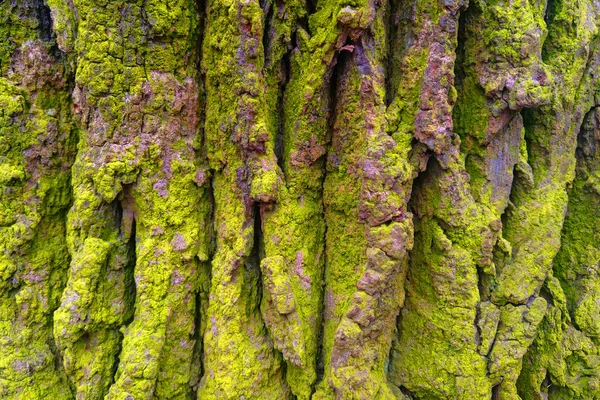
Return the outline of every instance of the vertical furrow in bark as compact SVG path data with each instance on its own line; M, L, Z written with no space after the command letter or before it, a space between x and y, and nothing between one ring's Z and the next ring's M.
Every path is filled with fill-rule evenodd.
M305 141L305 131L312 129L300 120L296 109L298 100L305 107L310 104L314 108L315 116L313 123L322 128L322 121L326 121L327 111L313 106L311 100L301 99L301 92L294 92L293 88L303 79L305 72L291 66L302 50L297 36L307 32L298 32L299 20L306 17L305 1L275 1L273 6L270 30L264 33L269 36L266 61L267 93L271 130L280 134L275 140L279 166L282 170L283 179L278 188L278 202L273 204L262 204L261 211L265 250L265 257L261 262L263 293L261 311L275 346L282 354L287 363L286 377L292 393L299 399L309 399L316 377L317 334L320 321L320 303L323 255L323 227L320 186L322 165L317 154L315 159L305 161L308 165L291 167L288 151L297 151L299 135ZM300 176L313 173L313 183L300 182L296 187L290 185ZM325 93L327 76L323 76ZM294 133L297 128L301 135ZM307 140L303 145L309 145Z
M411 207L418 218L415 223L415 238L406 288L406 301L400 320L398 340L394 344L390 365L389 379L396 385L407 389L416 396L475 396L485 391L485 386L479 387L486 366L470 346L459 343L461 339L474 337L473 322L477 297L476 259L481 256L480 244L485 238L486 232L481 230L477 223L477 210L468 190L464 162L459 155L459 139L453 132L452 109L456 100L454 85L454 68L458 31L458 21L463 2L446 2L444 7L436 2L418 2L412 10L410 31L399 29L397 37L393 38L399 47L409 38L409 45L398 62L403 73L399 76L399 85L389 109L390 131L401 137L407 135L418 141L413 151L412 180L417 169L423 169L428 158L433 157L424 176L418 180ZM465 379L455 378L461 364L456 359L463 359L469 370ZM448 342L455 340L452 336L458 337L455 352L447 352ZM457 233L464 230L468 233L463 239ZM452 332L446 331L448 325L456 326ZM452 295L456 290L456 300Z
M76 132L72 118L70 93L72 82L72 70L65 54L57 50L51 31L48 8L42 0L35 1L0 2L0 161L0 396L4 399L73 398L66 375L57 356L52 335L52 314L58 306L65 283L69 257L67 252L65 226L66 212L71 202L70 169L75 156Z
M162 2L147 1L140 5L120 1L101 4L85 1L51 3L60 45L78 53L74 105L82 132L73 176L74 204L69 214L68 239L72 260L68 283L54 321L54 335L78 398L120 398L183 397L191 393L190 380L198 282L197 265L208 260L208 219L210 203L206 193L207 173L198 160L198 86L196 82L196 51L198 15L194 2L181 0L166 7ZM135 234L135 258L129 252L129 244ZM114 378L112 365L118 360L118 368Z
M323 346L324 370L324 377L317 390L315 398L335 397L335 388L341 386L339 381L334 381L332 367L335 331L345 310L340 310L349 300L356 287L364 263L364 225L359 217L358 206L362 177L362 169L360 165L366 149L366 135L361 131L364 127L358 103L354 96L360 88L360 79L358 69L351 54L355 49L354 45L349 45L339 57L334 78L336 79L332 121L331 144L327 153L327 173L324 184L325 219L327 224L327 264L325 272L325 286Z
M392 398L400 392L387 384L386 365L397 316L402 303L407 251L412 247L412 217L406 208L415 172L415 168L410 159L410 136L401 134L388 135L386 115L385 60L387 49L385 22L388 18L389 9L387 2L371 2L361 12L372 18L369 28L357 35L351 33L338 70L331 146L327 158L327 176L325 182L325 216L327 223L327 266L325 280L324 378L314 398Z
M506 387L514 386L523 353L533 338L545 305L544 300L533 300L520 308L500 309L490 300L496 277L496 266L492 261L491 252L494 247L501 253L508 245L501 235L502 222L501 217L507 208L513 182L513 170L528 171L523 138L523 121L519 112L522 108L539 107L550 102L552 75L540 58L543 35L543 9L536 8L526 1L513 2L511 9L474 2L463 19L462 52L459 56L458 102L454 114L457 131L461 139L461 148L469 178L468 191L478 206L478 220L471 225L480 228L482 236L487 236L478 245L485 259L477 259L479 298L473 323L476 330L475 339L469 344L477 346L478 360L487 364L492 348L500 349L502 345L495 342L496 334L506 335L506 322L521 313L526 320L519 332L515 332L515 341L507 343L517 356L513 359L504 356L501 364L492 362L481 372L487 391L480 392L479 397L487 397L491 386L496 396L506 396Z
M287 362L287 379L294 395L303 399L310 398L317 376L318 335L320 330L321 316L323 270L325 261L324 248L325 221L323 217L322 190L324 175L324 157L328 140L331 76L340 50L351 33L357 36L371 23L371 14L361 14L362 9L342 8L342 2L317 2L317 12L309 17L309 32L300 27L301 21L305 16L304 2L275 3L274 15L281 20L271 25L276 31L276 36L269 42L277 44L272 47L271 62L281 62L282 45L294 46L290 58L290 76L283 95L283 150L279 162L283 169L284 181L278 188L278 203L262 207L266 258L262 262L264 285L263 314L276 346L282 353ZM271 93L274 85L269 81ZM271 80L277 81L272 73ZM290 42L295 36L295 43Z
M275 134L268 112L267 85L264 70L264 14L256 0L227 1L216 0L207 2L206 24L202 66L205 78L207 100L205 131L209 163L214 172L214 181L216 252L212 264L212 277L204 345L204 372L197 398L208 399L244 398L249 399L274 398L289 398L289 388L285 381L281 356L274 348L260 313L260 289L259 257L250 257L258 252L259 243L255 243L255 222L258 203L268 203L276 200L281 179L274 152Z
M500 268L497 285L492 297L497 304L510 303L522 304L539 290L550 267L552 260L560 245L559 235L566 205L566 186L574 177L576 134L583 118L584 109L588 109L594 89L581 85L590 53L590 45L597 30L593 19L597 13L592 3L583 3L576 7L568 1L561 6L570 9L574 7L575 12L561 17L568 19L564 25L570 24L569 29L576 29L580 38L575 45L573 32L567 32L562 23L551 26L549 36L544 47L545 59L553 75L543 79L553 79L555 84L550 103L529 114L530 122L526 128L527 151L522 151L528 164L527 184L517 185L513 190L512 197L514 205L507 216L503 234L513 249L504 259L499 259ZM566 54L565 44L566 40L574 46ZM576 15L583 20L576 22L572 20ZM579 51L571 52L577 47Z
M497 303L523 303L539 289L551 265L552 260L560 245L559 235L566 205L566 186L574 177L576 133L581 124L585 110L589 108L593 87L581 86L589 56L592 39L597 33L597 10L592 2L584 2L575 6L571 1L560 2L559 15L556 15L544 48L545 60L554 74L555 92L549 105L531 113L531 123L526 134L528 138L527 161L531 168L529 175L530 184L517 186L513 192L514 209L508 216L503 235L511 244L512 252L506 260L502 260L502 266L498 279L498 287L494 290L493 297ZM575 32L579 38L575 44ZM544 224L543 230L538 223Z
M501 316L490 357L490 377L500 384L499 393L500 398L513 398L517 396L516 381L521 368L523 356L536 335L536 330L546 310L545 302L540 296L540 290L551 269L553 260L560 247L560 235L567 206L567 187L574 179L576 139L586 111L590 109L596 86L597 62L592 71L587 71L598 31L598 5L593 2L579 2L563 1L553 5L555 12L543 50L544 60L551 73L548 77L555 81L549 104L532 111L526 128L527 158L523 168L527 181L515 186L511 195L513 205L507 212L502 232L506 243L504 252L496 252L497 278L491 296L492 302L501 308ZM531 82L540 79L534 76L524 81L525 90L519 90L515 84L515 98L518 106L520 96L525 104L537 98L538 90L531 90ZM536 303L545 305L537 310Z
M469 190L468 179L463 160L459 159L443 167L432 157L425 172L417 182L411 203L415 218L415 244L411 256L407 284L407 298L402 314L398 344L395 348L391 376L395 383L404 386L419 397L468 398L479 399L488 398L492 387L486 378L486 359L478 352L477 328L474 323L479 299L477 268L489 264L491 259L490 230L483 222L482 211L474 201Z
M168 3L146 0L140 12L147 49L141 56L146 81L140 85L140 101L139 120L131 127L133 133L139 128L139 173L134 186L137 244L135 316L131 324L125 329L122 354L116 380L106 398L122 398L130 395L134 398L184 398L190 395L191 368L194 343L193 337L195 317L199 307L196 303L196 294L205 283L206 275L198 271L209 259L209 236L212 231L208 225L211 208L208 190L209 174L202 156L198 157L200 139L198 135L199 121L199 107L196 63L199 44L199 16L196 2L185 0ZM135 55L125 51L125 60ZM124 168L126 180L131 165ZM129 27L125 24L125 33Z
M579 132L576 153L575 178L569 192L568 207L561 237L561 247L553 262L553 269L546 279L542 292L550 301L547 313L538 330L539 335L525 357L518 383L519 394L524 398L542 398L548 396L555 398L586 399L599 395L597 382L600 377L600 370L594 361L598 356L598 290L597 286L598 240L597 206L598 202L598 142L599 134L598 97L584 88L597 87L600 67L600 53L598 49L598 34L591 42L589 57L578 97L591 100L593 107L585 116Z
M408 0L389 0L389 7L388 18L385 24L386 25L387 43L388 47L386 59L387 63L386 78L386 103L389 107L396 95L396 91L401 87L401 82L405 80L406 68L402 66L406 53L414 39L414 27L412 22L414 17L415 8L414 3Z
M125 191L120 200L110 199L104 201L94 188L94 183L86 175L93 173L93 168L102 165L85 166L85 146L93 147L88 133L90 126L88 115L89 111L83 110L79 117L79 123L81 130L78 157L73 169L73 179L74 203L69 213L68 228L69 251L72 257L67 286L62 296L61 305L54 315L54 335L66 370L77 397L93 398L104 396L113 380L113 365L117 362L122 340L119 327L132 317L131 303L124 302L127 289L125 284L126 268L132 268L128 243L132 240L131 236L134 224L131 190ZM72 36L60 44L67 50L89 46L82 38L77 45ZM54 11L57 23L72 18L60 16L76 13L75 9L66 8ZM91 23L94 28L94 18L102 18L101 14L80 21L82 34ZM118 20L107 10L102 17L110 17L111 23L116 24ZM77 59L78 68L90 67L86 60ZM76 84L79 91L81 79L81 68L77 71ZM80 112L81 100L75 99L75 113ZM101 61L106 54L96 54L96 61ZM99 293L101 288L108 291Z
M598 250L597 215L595 211L599 204L597 180L599 123L597 108L593 108L585 118L578 139L576 176L569 194L568 209L563 229L561 249L554 261L554 268L547 278L542 291L551 304L538 330L538 336L524 358L523 369L518 382L518 391L522 398L560 398L579 399L592 398L600 394L596 383L600 377L600 369L594 360L598 357L598 299L597 276Z
M205 371L203 362L204 356L204 335L209 322L207 317L211 284L212 270L211 265L215 250L215 227L214 223L215 205L213 186L213 175L208 173L204 178L205 191L202 206L203 253L197 255L198 269L195 277L197 286L194 331L193 336L195 341L192 355L190 373L190 380L189 384L192 388L192 393L187 398L196 399L200 385L201 379ZM201 72L202 54L201 50L205 39L204 35L206 20L206 0L196 0L199 22L197 30L198 34L195 45L199 54L195 61L195 65L198 72L197 80L199 85L200 94L199 145L200 149L197 156L204 171L209 171L205 130L206 109L205 88L205 75Z
M398 350L399 369L392 371L402 384L418 395L451 397L488 398L493 387L498 398L513 398L517 396L515 384L520 370L521 358L536 335L536 329L545 311L546 303L534 288L519 300L512 298L530 283L541 285L547 271L540 264L524 266L524 262L507 270L503 254L515 254L510 238L511 222L536 229L525 236L526 229L516 231L523 240L532 241L542 231L556 239L556 232L544 230L531 217L545 210L550 213L539 220L546 224L560 226L561 210L553 208L552 197L543 196L548 206L525 209L518 219L511 219L513 207L505 219L509 225L503 235L500 218L508 204L514 168L526 182L513 187L513 201L520 202L519 192L531 193L536 181L535 172L528 163L520 109L543 107L551 102L554 72L540 58L544 29L543 8L524 2L511 2L511 8L477 2L472 3L466 22L464 52L460 57L458 102L454 115L461 142L461 153L458 164L442 164L426 175L414 202L415 210L419 218L409 279L407 306L403 312ZM563 158L563 174L556 188L564 187L568 180L568 156ZM426 364L430 369L414 366L421 361L426 353L433 361ZM558 249L558 244L547 238L538 245ZM432 313L426 304L433 301L439 313ZM464 273L460 290L452 285ZM539 257L538 246L526 249ZM538 158L546 163L551 159L545 154ZM491 252L495 245L497 254L492 263ZM440 343L443 347L435 350L430 343ZM409 332L420 324L423 328L414 333ZM558 147L563 148L567 140L559 140ZM437 203L452 206L447 211ZM503 289L509 298L500 299ZM447 361L441 354L453 354ZM510 281L515 285L509 289L505 285ZM536 137L551 137L545 133ZM411 319L412 312L420 315ZM462 292L467 298L459 300ZM558 167L554 175L561 175ZM476 268L481 278L478 283Z

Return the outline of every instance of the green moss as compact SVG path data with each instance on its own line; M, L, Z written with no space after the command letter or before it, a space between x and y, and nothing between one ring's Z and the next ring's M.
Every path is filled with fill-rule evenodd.
M0 46L0 187L0 326L0 350L4 356L0 362L0 397L8 399L29 398L33 399L52 398L72 398L65 373L58 365L52 338L52 313L58 306L66 278L68 255L66 250L64 216L70 200L70 167L74 154L74 133L71 119L69 94L64 84L70 73L66 65L52 56L50 49L53 43L40 40L40 24L35 3L0 3L0 33L5 39Z
M487 351L482 354L480 346L493 342L495 331L492 318L490 327L478 331L472 322L476 320L480 299L477 268L486 266L491 258L490 249L485 244L491 233L486 226L483 210L474 201L470 194L468 183L460 172L465 166L459 163L450 165L449 170L442 170L437 163L430 163L428 167L429 174L424 177L420 188L415 194L414 208L419 212L420 220L415 228L415 246L413 250L409 269L406 304L402 312L399 326L400 336L393 349L390 377L395 384L405 386L418 396L454 398L487 398L493 385L487 376L486 359ZM479 335L479 342L471 339Z
M209 164L214 169L215 223L217 251L212 260L211 298L206 312L210 322L204 341L206 375L200 385L198 398L287 398L290 392L284 375L281 355L275 350L265 325L271 323L261 319L259 289L261 244L254 241L256 213L251 205L255 202L271 202L279 198L282 179L274 152L276 122L267 106L277 101L276 91L267 92L267 84L275 85L274 77L267 78L263 72L265 65L263 41L265 17L258 1L242 2L209 2L203 49L202 68L206 75L206 108L205 135ZM263 261L265 277L270 266L276 266L271 287L277 294L275 282L288 286L282 264ZM274 334L276 346L281 343L282 328L278 326ZM264 308L272 293L265 289ZM296 314L295 331L289 333L297 338L298 326Z
M73 48L77 55L74 100L82 131L77 161L73 169L74 202L68 218L68 243L74 262L96 253L87 243L104 243L107 249L103 268L94 277L96 288L79 312L68 305L71 297L83 299L85 292L73 275L68 284L74 294L65 298L55 320L55 334L61 338L61 353L77 396L89 398L103 397L110 398L157 396L163 398L182 398L192 394L190 384L198 357L193 353L200 330L196 331L197 294L206 283L196 276L199 260L206 261L210 253L209 217L211 209L206 186L208 174L198 157L198 90L195 67L199 20L195 3L184 0L170 3L148 1L143 4L112 2L103 5L82 1L75 1L76 13L61 5L52 4L61 47ZM88 316L77 328L79 334L60 336L62 331L76 328L68 325L80 312ZM81 269L81 276L94 276L94 263L86 263ZM139 348L148 349L144 355L138 352Z
M597 224L595 209L598 199L596 184L597 178L595 172L598 168L596 157L597 140L595 138L596 111L587 113L579 135L577 155L576 178L569 193L568 209L561 236L561 248L554 260L553 271L546 280L545 287L552 296L554 303L544 321L538 338L527 356L526 368L519 381L519 390L533 397L545 392L555 398L587 398L598 395L599 370L593 359L597 357L598 320L598 308L595 300L598 294L595 266L599 255L595 244L597 240L596 228ZM543 378L550 382L546 386L539 383ZM586 371L583 374L574 371Z
M0 149L0 353L0 398L21 398L253 398L428 398L587 398L599 396L597 248L598 177L594 144L597 122L590 112L576 143L583 116L596 103L598 7L592 0L529 1L473 0L463 19L464 1L377 2L362 0L310 1L208 1L200 11L198 1L49 1L56 42L47 38L44 1L0 2Z

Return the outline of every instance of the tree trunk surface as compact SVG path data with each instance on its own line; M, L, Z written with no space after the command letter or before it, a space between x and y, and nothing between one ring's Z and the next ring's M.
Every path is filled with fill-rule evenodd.
M274 399L600 399L600 1L589 0L0 0L0 398L9 400Z

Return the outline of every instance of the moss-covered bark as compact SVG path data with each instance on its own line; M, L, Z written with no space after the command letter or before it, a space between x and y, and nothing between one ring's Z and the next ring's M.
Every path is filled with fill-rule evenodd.
M62 367L53 334L53 312L58 306L66 283L69 266L67 247L65 218L71 199L70 175L76 148L76 130L73 122L72 97L73 72L69 56L61 52L51 40L50 11L42 2L0 2L0 31L3 38L0 49L0 312L0 398L70 398L66 371Z
M600 205L600 5L595 0L167 0L0 0L0 385L1 399L591 399L600 397L600 229L597 209Z

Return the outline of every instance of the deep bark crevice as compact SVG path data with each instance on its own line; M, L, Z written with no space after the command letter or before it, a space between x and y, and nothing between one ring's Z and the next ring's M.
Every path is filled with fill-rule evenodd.
M557 7L559 7L559 2L562 0L547 0L545 5L544 12L544 20L546 24L546 27L549 27L553 22L557 12Z
M419 397L415 395L406 387L402 385L398 387L400 388L399 389L403 395L407 397L408 399L415 400L419 399Z
M259 202L252 205L252 212L254 224L254 233L253 246L250 254L246 260L246 266L250 274L256 274L257 282L262 282L262 274L260 268L261 262L264 257L264 239L262 229L260 206ZM261 302L262 304L263 288L261 283L254 288L257 292L256 298L257 300L255 305L259 311Z
M322 162L323 171L320 189L322 194L327 176L327 163L332 132L335 121L336 114L339 82L342 76L342 72L352 55L350 52L346 51L337 52L324 78L328 88L329 103L328 101L327 145L325 152L316 163ZM326 290L327 285L325 280L326 272L329 267L328 258L328 244L327 239L328 223L327 218L324 218L323 251L324 262L321 280L323 289L320 304L320 317L321 323L319 329L317 340L318 345L316 361L317 366L316 370L317 376L312 389L313 395L325 377L324 342L324 317ZM344 46L353 44L349 37L347 38ZM323 211L325 209L323 204Z
M38 29L39 31L39 36L41 40L48 42L52 41L53 39L52 21L49 7L46 4L44 0L35 0L34 2L36 6L36 12L39 23Z
M271 38L270 34L272 27L272 20L274 15L275 5L271 2L274 0L260 0L260 6L263 12L263 31L262 38L263 56L265 61L265 65L269 65L273 60L269 60L270 49L271 43Z
M466 76L465 55L465 47L467 40L467 30L466 32L469 17L471 12L474 12L474 6L470 6L461 12L459 17L458 24L457 44L456 53L456 60L454 66L454 71L455 79L454 86L459 91L463 84L463 82Z
M124 275L124 281L126 289L124 300L126 303L129 311L124 321L124 326L128 326L133 320L135 313L135 302L137 289L135 279L135 269L137 261L137 252L136 245L137 247L136 232L136 222L134 218L132 225L131 237L127 245L129 262L125 268Z
M309 16L312 15L318 10L318 6L319 0L306 0L306 3L307 13Z
M500 394L501 384L498 384L492 387L492 394L491 399L494 400L500 400Z
M198 386L201 378L205 373L202 362L203 358L203 347L201 331L201 300L202 300L200 291L195 294L195 304L194 325L194 330L192 336L192 338L195 342L192 359L192 367L197 367L197 374L191 377L190 385L191 389L191 399L196 399L198 395ZM197 264L201 267L198 259L196 258Z
M323 354L324 338L324 330L323 311L325 308L325 292L326 291L322 290L323 293L320 300L320 315L319 317L321 321L318 332L317 338L318 348L317 346L316 365L316 378L312 388L311 389L311 395L315 393L316 388L322 381L324 377L325 373L325 366ZM324 278L325 270L327 264L327 260L326 251L324 251L325 264L325 268L323 270L323 276L321 279L321 284L324 290L325 286L325 282ZM325 225L325 238L327 231L327 225Z
M537 157L536 145L534 135L536 120L535 122L536 114L535 116L536 110L527 108L520 111L523 120L524 138L527 154L527 163L535 173L534 168L536 165L536 155ZM514 176L515 181L519 177L523 178L522 171Z
M387 31L387 40L386 75L385 83L386 94L385 101L387 107L391 104L396 96L400 79L402 79L400 73L404 56L416 38L414 32L415 12L416 2L409 0L391 0L390 2Z
M277 107L274 111L277 116L277 129L275 133L275 138L274 151L277 161L279 167L285 176L286 172L285 163L286 165L285 142L285 128L286 124L285 115L285 95L287 86L291 76L291 55L293 50L296 46L296 32L294 31L292 35L292 42L290 47L283 56L281 63L281 70L282 76L278 88L279 89L278 96Z
M562 0L546 0L546 6L544 12L544 21L549 34L547 40L542 44L541 55L540 55L543 62L547 63L551 60L552 56L552 52L551 47L555 44L553 40L549 40L552 33L554 22L556 16L559 12L561 7L563 7Z

